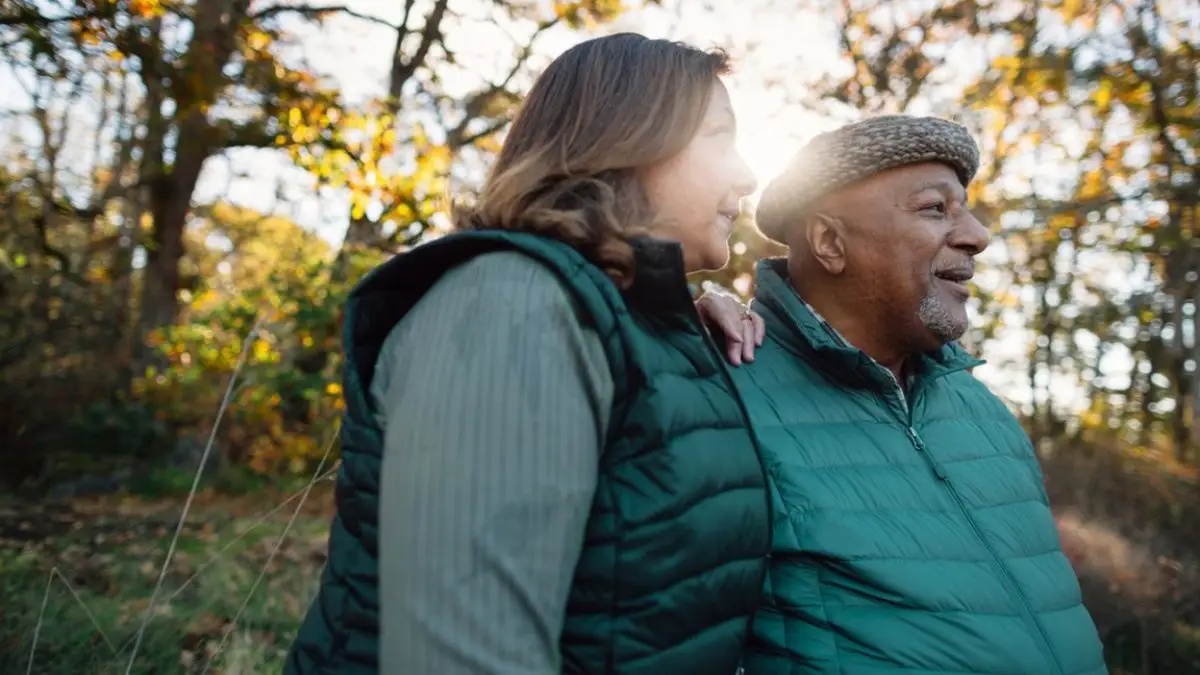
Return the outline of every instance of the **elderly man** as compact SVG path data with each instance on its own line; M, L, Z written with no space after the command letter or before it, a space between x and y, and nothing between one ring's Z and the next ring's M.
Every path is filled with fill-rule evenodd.
M979 362L954 343L967 329L966 303L976 255L987 247L988 233L967 208L965 189L978 167L978 147L962 127L944 120L881 115L814 138L786 171L766 188L756 217L763 233L790 248L788 259L760 262L755 307L767 321L767 337L754 362L733 371L762 447L773 494L773 553L743 666L746 675L880 675L891 674L1096 675L1107 672L1094 623L1081 602L1077 578L1062 552L1032 445L1003 403L968 372Z

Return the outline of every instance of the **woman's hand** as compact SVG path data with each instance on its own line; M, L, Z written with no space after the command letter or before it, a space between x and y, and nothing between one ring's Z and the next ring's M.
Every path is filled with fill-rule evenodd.
M765 333L765 325L761 316L751 310L748 305L744 305L735 295L717 287L707 290L696 302L696 307L703 323L709 331L719 331L725 336L727 357L731 365L738 366L744 361L749 362L754 360L754 351L757 346L761 346Z

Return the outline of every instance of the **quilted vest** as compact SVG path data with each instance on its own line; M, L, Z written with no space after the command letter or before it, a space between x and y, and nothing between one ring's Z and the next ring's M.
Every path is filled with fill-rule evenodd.
M1032 445L1009 409L968 371L980 363L954 344L918 359L906 393L890 372L847 343L808 308L787 282L785 261L765 261L759 264L755 309L764 315L768 336L751 366L733 372L748 407L768 470L775 513L770 567L744 666L745 675L931 675L936 673L1004 675L1100 675L1107 672L1096 627L1081 601L1078 581L1062 550Z
M613 415L600 465L597 489L569 599L561 645L563 673L732 675L736 670L765 573L770 533L769 501L765 475L747 417L722 356L700 324L685 279L680 245L646 240L638 244L635 286L623 295L603 272L568 246L534 235L494 232L459 233L425 244L378 267L354 290L348 302L344 328L346 414L341 440L342 463L337 480L337 511L330 534L329 555L318 592L287 660L287 675L378 673L378 484L383 434L373 419L368 393L374 364L387 334L447 270L478 255L504 250L521 252L550 269L571 293L590 327L601 337L614 382Z

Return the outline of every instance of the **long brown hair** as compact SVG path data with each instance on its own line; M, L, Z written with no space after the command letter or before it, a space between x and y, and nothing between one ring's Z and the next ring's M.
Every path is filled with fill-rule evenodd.
M554 238L574 247L592 262L606 271L620 288L627 288L635 271L630 238L647 233L654 217L636 172L672 157L685 148L702 122L716 78L729 72L728 57L720 50L705 51L677 42L650 38L629 32L587 40L562 53L538 78L519 111L475 206L456 211L456 227L467 230L496 229L532 232Z

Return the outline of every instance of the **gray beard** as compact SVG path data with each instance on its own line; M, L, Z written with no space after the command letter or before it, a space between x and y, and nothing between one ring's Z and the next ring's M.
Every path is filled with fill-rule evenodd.
M966 322L962 320L947 308L936 295L936 289L931 287L929 293L922 299L918 312L919 318L925 327L931 331L943 344L954 341L962 337L967 329Z

